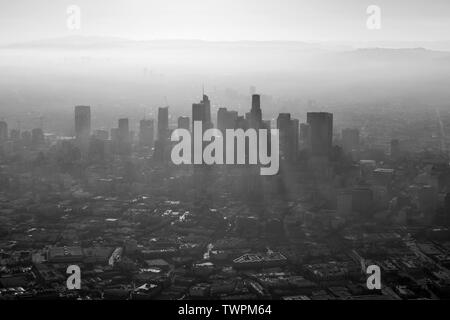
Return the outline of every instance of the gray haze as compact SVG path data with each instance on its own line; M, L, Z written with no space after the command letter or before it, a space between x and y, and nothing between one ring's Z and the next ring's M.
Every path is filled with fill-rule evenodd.
M301 118L305 110L313 108L328 109L350 107L424 108L448 105L450 80L449 1L441 0L430 2L422 0L376 1L381 9L382 29L369 31L366 26L366 9L373 1L346 0L342 1L274 1L209 1L204 0L186 1L46 1L0 1L0 117L13 124L20 120L25 128L36 127L43 116L45 129L63 134L73 134L72 113L74 105L87 104L93 106L93 126L110 128L118 117L128 117L135 122L144 116L155 117L155 111L159 106L170 105L172 117L189 113L192 102L199 100L203 84L213 103L213 112L220 106L231 107L243 111L248 109L250 86L263 95L263 111L266 117L274 117L279 111L286 110ZM66 8L73 3L81 8L81 30L68 30Z

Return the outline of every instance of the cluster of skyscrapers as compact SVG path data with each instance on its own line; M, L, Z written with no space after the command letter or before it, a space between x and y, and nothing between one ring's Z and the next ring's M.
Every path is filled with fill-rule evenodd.
M106 147L98 148L100 140L108 145L107 149L116 154L123 155L130 155L134 145L142 149L153 150L153 157L157 160L164 162L169 160L170 156L171 144L170 138L172 129L169 125L169 107L160 107L158 111L157 128L153 119L144 119L140 121L137 144L133 142L134 133L130 130L129 119L123 118L118 120L118 127L111 129L110 136L106 130L95 130L91 136L91 110L89 106L75 106L75 131L76 143L82 154L88 155L90 151L97 151ZM276 127L279 131L280 153L281 160L294 163L298 160L300 149L308 150L314 162L320 162L320 159L329 160L332 148L333 126L333 114L324 112L307 112L307 123L299 123L299 119L292 119L290 113L280 113L276 120ZM237 111L229 110L224 107L220 107L217 112L217 119L216 128L224 133L228 129L271 129L271 120L263 120L260 95L252 94L251 110L244 115L239 115ZM192 104L192 113L191 118L184 116L178 117L177 128L192 130L194 122L201 121L203 131L214 127L211 114L211 101L207 95L203 94L202 101ZM346 143L343 148L348 149L356 148L359 143L359 133L349 129L342 134ZM96 143L97 148L91 146ZM253 147L247 145L246 148ZM0 128L1 132L5 130ZM270 153L270 144L268 148Z

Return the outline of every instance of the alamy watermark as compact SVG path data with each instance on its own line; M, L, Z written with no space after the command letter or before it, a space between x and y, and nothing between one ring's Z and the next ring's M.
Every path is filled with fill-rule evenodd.
M177 165L184 164L204 164L208 165L219 164L248 164L261 164L260 175L274 175L278 173L279 167L279 129L255 129L251 128L244 131L243 129L225 129L225 144L223 133L219 129L211 128L203 131L202 121L194 121L193 130L193 138L189 130L178 128L173 131L171 137L171 141L179 142L173 148L171 152L171 159L173 163ZM268 146L270 137L270 153ZM209 142L209 144L205 146L205 142ZM224 143L225 145L225 157L224 154Z
M381 9L379 6L375 5L371 5L367 7L366 12L369 15L366 22L366 25L369 30L377 30L381 29Z

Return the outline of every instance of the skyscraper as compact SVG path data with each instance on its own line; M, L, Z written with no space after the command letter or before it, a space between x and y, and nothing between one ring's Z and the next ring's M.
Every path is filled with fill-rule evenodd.
M157 123L158 129L158 140L163 141L167 140L168 138L168 127L169 129L168 123L169 113L168 111L169 107L160 107L158 110L158 125Z
M203 95L203 100L198 103L194 103L192 106L192 121L201 121L202 123L203 129L213 128L212 127L211 118L210 101L207 95Z
M152 148L154 143L154 120L150 119L144 119L140 121L139 132L139 144L140 146Z
M331 153L332 147L333 121L333 114L325 112L307 112L307 122L310 126L310 139L311 155L321 157L329 157Z
M251 128L259 129L261 127L262 119L262 113L260 105L260 95L256 94L252 94L252 104L250 113L249 118L249 123Z
M281 158L292 162L296 160L298 155L299 137L299 119L291 119L291 113L280 113L277 119L277 128L279 129L280 153Z
M129 128L129 122L128 118L123 118L118 120L118 152L123 155L126 155L131 153L131 136Z
M158 130L158 134L157 139L155 143L155 150L153 155L156 160L160 162L164 162L165 163L168 158L169 154L169 148L167 147L169 142L169 127L168 123L169 119L169 107L160 107L158 110L158 125L157 123Z
M75 130L76 140L81 152L85 155L88 151L89 143L91 128L91 113L90 106L75 106Z
M236 121L238 117L238 115L237 111L229 111L225 108L221 107L223 108L219 108L217 115L217 128L223 132L227 129L234 129L236 125Z

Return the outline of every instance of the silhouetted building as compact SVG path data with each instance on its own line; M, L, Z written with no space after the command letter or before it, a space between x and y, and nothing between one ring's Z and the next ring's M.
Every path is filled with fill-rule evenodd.
M166 162L168 155L170 151L168 146L169 142L169 128L168 124L169 114L169 107L160 107L158 110L158 138L155 143L155 148L154 157L157 161L162 162Z
M333 114L324 112L307 112L307 122L310 126L310 144L311 152L312 156L329 157L331 153L332 145L333 123Z
M217 115L217 128L223 132L227 129L234 129L236 126L236 121L238 117L238 112L236 111L228 111L227 108L219 108Z
M131 153L131 136L129 128L129 121L127 118L123 118L118 120L118 153L122 155L127 155Z
M194 103L192 106L192 122L197 121L201 121L202 123L203 129L205 130L212 127L211 118L211 112L210 101L207 95L203 95L203 100L198 103Z
M298 155L299 137L299 121L296 119L291 119L290 113L280 113L277 119L277 128L279 129L280 155L281 159L287 160L292 162L296 160Z
M251 128L259 129L261 127L262 121L262 113L260 105L260 95L256 94L252 94L252 104L250 113L249 118L249 124Z
M158 129L158 140L164 141L168 139L168 133L169 125L168 127L169 111L169 107L160 107L158 110L158 125L157 123Z

